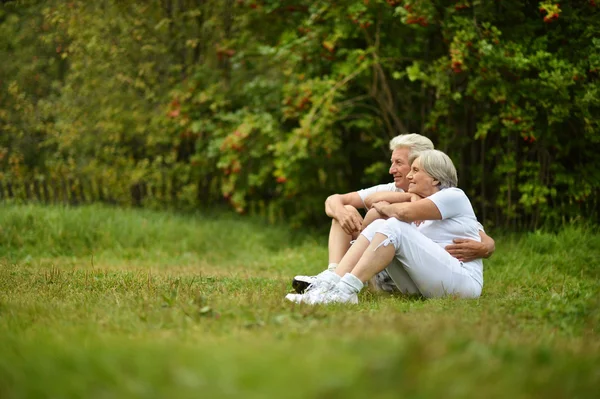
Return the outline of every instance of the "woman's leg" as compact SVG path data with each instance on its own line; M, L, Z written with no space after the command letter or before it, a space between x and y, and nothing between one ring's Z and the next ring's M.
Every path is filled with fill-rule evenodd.
M410 277L400 264L398 260L393 257L386 268L388 273L379 277L379 282L376 278L372 278L368 284L376 291L384 291L390 293L398 291L405 294L421 294ZM364 230L356 241L347 252L344 260L340 262L335 270L336 274L341 277L353 270L361 257L365 252L376 233L377 230L383 227L385 220L383 219L372 220L370 225ZM393 288L394 284L398 289Z
M350 249L336 270L336 274L351 269L341 279L332 274L335 278L340 279L335 286L330 285L326 289L291 298L285 297L295 302L305 302L310 304L329 303L358 303L357 295L363 288L365 282L390 265L394 257L398 260L422 295L426 297L440 297L452 294L468 298L477 298L481 292L481 287L467 272L459 261L447 253L444 249L421 233L413 226L393 218L377 223L376 233L367 245L369 234L360 237L359 246L354 250ZM372 233L368 227L366 233Z
M347 272L352 274L364 283L383 270L391 263L394 258L396 252L394 247L389 245L385 246L380 245L388 238L381 233L377 233L362 254L356 263L356 265L352 270Z
M468 273L462 266L461 262L454 258L440 246L422 234L413 226L393 218L387 220L378 233L368 249L351 273L362 281L366 281L376 273L381 266L377 259L387 259L390 251L394 251L396 257L421 293L426 297L441 297L446 295L453 294L463 297L478 297L481 292L481 287ZM376 257L376 252L383 252L380 257ZM400 267L396 264L389 267ZM394 273L390 273L393 279Z
M335 273L341 277L347 273L351 272L369 245L369 244L378 228L382 228L385 221L383 219L379 219L370 224L366 230L362 233L346 253L335 270Z

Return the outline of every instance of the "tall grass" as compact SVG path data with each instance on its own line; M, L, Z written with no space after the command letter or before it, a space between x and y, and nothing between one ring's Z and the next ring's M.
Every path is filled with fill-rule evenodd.
M10 261L30 261L59 258L70 260L94 262L106 265L116 262L130 261L134 264L161 266L208 264L227 269L232 265L239 267L241 263L260 270L273 266L293 270L295 262L322 263L326 249L318 246L318 240L325 242L322 237L316 237L281 226L260 227L265 223L259 219L240 219L230 214L179 214L140 210L133 211L99 206L90 206L73 208L63 207L45 208L31 205L0 208L0 257Z
M240 219L229 214L189 215L101 207L47 208L36 206L0 207L0 397L144 397L413 397L417 398L514 397L594 397L600 390L600 339L600 285L598 255L600 236L595 228L571 226L556 234L542 232L496 236L497 253L485 263L485 287L479 300L405 298L363 293L358 306L298 306L282 301L294 273L315 273L326 267L326 235L306 232L292 232L283 226L268 226L256 219Z

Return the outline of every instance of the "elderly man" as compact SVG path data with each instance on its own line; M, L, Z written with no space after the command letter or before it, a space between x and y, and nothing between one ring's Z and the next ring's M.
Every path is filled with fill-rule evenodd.
M433 149L433 144L429 138L414 133L396 136L390 141L391 161L389 172L394 179L393 183L379 185L357 191L344 194L335 194L328 197L325 202L325 210L327 215L332 218L332 224L330 229L328 246L329 254L328 270L335 270L338 264L351 246L352 240L357 238L362 229L363 218L357 209L365 208L369 209L373 203L384 201L391 203L397 202L398 193L404 194L407 190L409 183L406 177L410 171L409 158L417 156L420 152ZM489 258L495 250L495 244L493 239L485 234L481 226L480 235L481 241L465 239L456 239L453 244L447 246L446 250L460 261L465 262L480 258ZM374 283L375 288L390 292L395 291L395 286L385 270L376 275ZM307 276L299 275L294 278L292 285L298 293L302 293L311 284L315 281L315 276Z

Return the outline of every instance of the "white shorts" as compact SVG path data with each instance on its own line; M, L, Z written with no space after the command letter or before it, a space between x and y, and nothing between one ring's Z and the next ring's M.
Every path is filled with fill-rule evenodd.
M400 221L395 218L385 220L381 219L372 222L361 234L371 242L376 233L380 233L388 237L380 244L384 246L392 244L396 250L395 259L385 268L400 291L407 294L421 294L427 298L442 297L448 295L454 295L464 298L476 298L480 296L482 289L481 284L474 279L464 265L439 245L418 231L414 225Z

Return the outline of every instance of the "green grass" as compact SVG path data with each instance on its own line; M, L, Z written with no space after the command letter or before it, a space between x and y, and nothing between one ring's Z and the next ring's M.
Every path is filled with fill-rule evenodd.
M436 299L427 300L362 293L359 306L300 306L282 301L296 272L316 273L325 267L327 235L292 232L282 226L268 226L260 220L225 215L186 215L100 207L50 208L35 206L6 206L0 209L0 397L104 398L293 397L344 398L348 397L411 398L578 398L595 397L600 390L600 267L599 262L600 234L593 228L567 227L558 234L536 233L496 236L497 253L485 263L485 290L479 300Z

